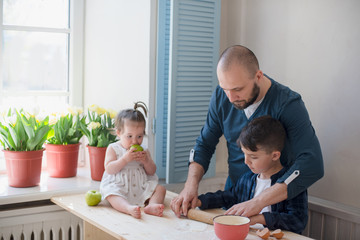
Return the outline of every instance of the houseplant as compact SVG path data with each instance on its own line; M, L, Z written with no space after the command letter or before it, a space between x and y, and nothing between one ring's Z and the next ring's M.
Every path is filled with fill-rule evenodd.
M81 125L85 125L85 116L82 115L82 109L68 108L68 111L64 113L56 113L50 115L50 125L51 129L48 135L47 143L45 144L46 148L47 168L50 177L54 177L63 178L76 176L77 172L78 158L80 140L84 134L80 131Z
M44 149L43 145L47 138L50 129L49 125L49 117L39 118L39 116L31 115L23 110L22 109L18 111L10 108L6 114L2 114L0 118L0 141L3 148L4 156L6 161L6 165L9 185L15 187L29 187L38 185L40 182L42 159Z
M87 122L86 126L81 125L81 129L83 133L87 138L89 142L88 145L90 164L91 173L91 177L93 180L100 181L102 177L104 170L104 163L106 150L108 145L116 141L116 136L114 132L114 118L117 113L109 109L107 110L96 105L92 105L88 107L87 116Z

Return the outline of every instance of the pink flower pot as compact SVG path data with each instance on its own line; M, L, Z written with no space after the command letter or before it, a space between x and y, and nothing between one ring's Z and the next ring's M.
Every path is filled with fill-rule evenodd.
M63 145L49 144L45 144L46 151L47 165L47 170L50 177L61 178L65 178L72 177L76 176L77 172L79 149L80 143L75 144Z
M22 188L23 187L29 187L36 186L40 183L41 169L43 153L44 149L36 151L13 151L3 150L6 161L6 165L8 178L8 182L9 186Z
M107 147L99 147L89 146L88 144L89 157L90 161L91 177L92 179L97 181L101 181L104 171L105 170L104 167L105 156Z

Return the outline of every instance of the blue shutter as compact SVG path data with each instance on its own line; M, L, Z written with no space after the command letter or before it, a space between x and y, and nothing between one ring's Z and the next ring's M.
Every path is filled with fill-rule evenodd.
M161 178L165 178L166 174L166 166L167 144L168 99L169 73L169 46L170 24L170 0L159 0L158 5L158 15L157 38L157 57L156 100L155 143L155 162L157 166L157 175Z
M161 141L156 141L156 154L158 169L160 159L157 158L161 155L161 167L166 159L166 183L185 181L187 176L189 153L193 147L206 118L210 97L217 84L216 71L219 49L220 9L220 0L203 1L187 0L179 0L167 1L159 1L170 15L165 25L161 26L159 17L159 33L162 26L165 30L165 34L164 45L158 47L158 59L158 63L164 61L162 69L158 69L157 87L157 95L158 99L157 106L157 127L162 133L156 132L157 140L161 137ZM215 175L215 163L214 158L209 169L207 175ZM165 26L169 22L169 29ZM162 43L158 39L158 44Z

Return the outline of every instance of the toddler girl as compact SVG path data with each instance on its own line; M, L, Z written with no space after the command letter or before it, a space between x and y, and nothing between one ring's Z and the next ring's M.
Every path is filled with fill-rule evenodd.
M140 207L146 205L144 209L145 213L157 216L162 216L164 208L164 198L167 190L162 186L158 184L158 178L156 174L156 166L150 155L149 150L139 151L131 145L141 145L145 134L145 129L146 123L144 115L137 109L142 108L146 117L147 113L147 109L145 104L141 102L137 102L133 109L128 109L120 111L117 116L115 122L116 133L119 139L117 142L110 144L107 150L105 160L105 171L100 186L100 190L104 199L108 200L112 207L121 212L131 215L136 218L141 218L141 212Z

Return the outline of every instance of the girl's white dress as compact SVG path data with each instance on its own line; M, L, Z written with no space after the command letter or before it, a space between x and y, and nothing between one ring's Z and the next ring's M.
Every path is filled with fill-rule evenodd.
M104 200L110 195L117 195L122 197L127 200L130 204L137 205L143 207L146 200L151 197L158 183L158 176L155 174L152 176L147 175L142 164L136 161L132 161L125 166L121 171L115 174L109 174L105 171L102 178L100 186L100 191ZM122 147L119 141L109 145L109 147L113 148L116 153L118 159L125 154L127 150Z

